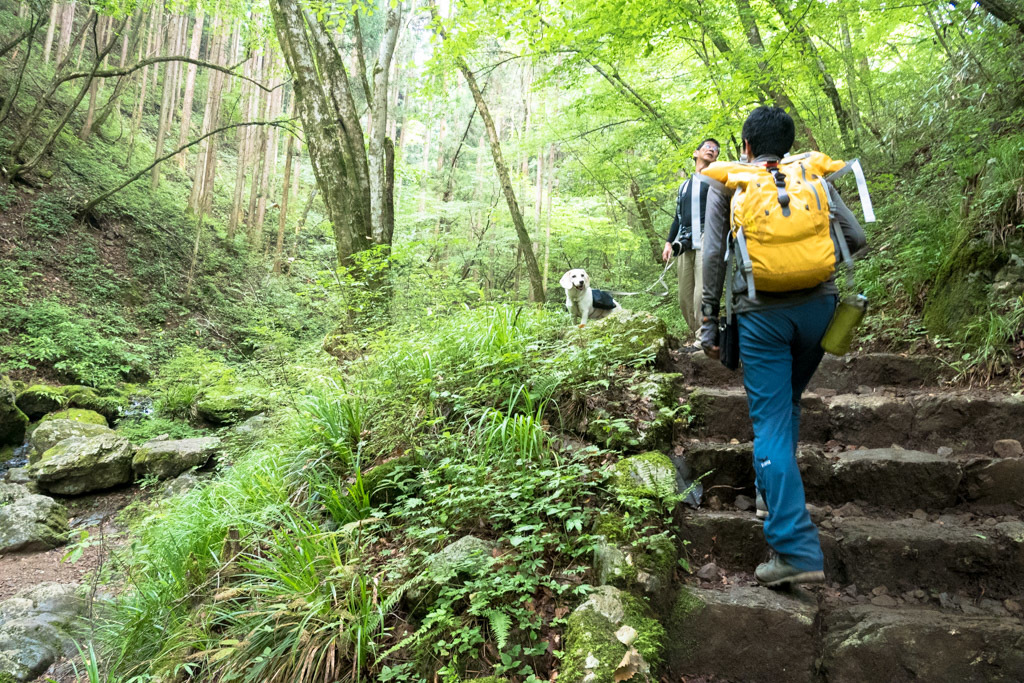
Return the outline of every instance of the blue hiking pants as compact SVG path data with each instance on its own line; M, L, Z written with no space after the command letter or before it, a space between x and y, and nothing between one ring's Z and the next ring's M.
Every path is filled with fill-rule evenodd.
M776 308L738 314L739 344L749 409L754 431L754 465L757 485L764 498L769 514L764 524L764 534L769 545L787 562L801 571L823 570L823 557L817 531L805 507L805 494L796 458L800 417L800 398L823 356L820 342L836 308L837 296L826 295L792 307Z

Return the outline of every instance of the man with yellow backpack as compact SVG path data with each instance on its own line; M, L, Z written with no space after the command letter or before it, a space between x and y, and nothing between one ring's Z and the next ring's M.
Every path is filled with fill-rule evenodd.
M757 485L768 509L763 532L773 552L771 559L755 568L758 582L769 587L824 581L823 560L818 533L806 509L804 490L796 459L801 395L824 355L820 343L837 306L838 290L833 279L837 262L844 260L852 283L851 254L864 248L867 240L859 224L825 176L845 166L817 152L785 158L795 140L794 120L782 109L764 106L754 109L743 125L742 138L748 164L718 162L705 169L700 180L710 185L705 213L701 344L708 356L717 357L735 334L754 432L754 463ZM726 282L727 319L736 321L719 344L719 305Z

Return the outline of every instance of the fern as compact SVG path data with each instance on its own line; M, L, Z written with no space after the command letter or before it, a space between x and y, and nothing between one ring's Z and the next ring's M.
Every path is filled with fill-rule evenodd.
M491 609L483 613L488 619L493 636L498 646L499 650L504 650L507 644L511 629L511 619L507 614L499 610Z

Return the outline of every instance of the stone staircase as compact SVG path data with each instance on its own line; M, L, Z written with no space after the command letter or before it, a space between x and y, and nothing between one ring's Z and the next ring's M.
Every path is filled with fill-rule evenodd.
M827 357L804 398L799 459L811 515L819 528L826 561L826 586L782 592L757 587L751 571L767 557L767 547L753 509L752 434L741 377L700 354L677 357L675 369L685 377L692 419L690 429L674 437L673 459L703 479L703 505L680 516L678 532L695 575L686 582L666 620L668 681L696 681L861 683L867 681L1024 681L1024 459L1018 442L1024 439L1024 398L999 392L941 389L942 365L932 358L871 354L842 359Z

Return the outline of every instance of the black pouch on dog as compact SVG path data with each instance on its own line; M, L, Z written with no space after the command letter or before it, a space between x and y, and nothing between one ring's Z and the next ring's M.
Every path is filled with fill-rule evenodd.
M594 308L609 310L615 309L615 303L611 294L605 291L596 289L592 289L593 303Z
M727 318L723 316L720 320L720 360L723 365L730 370L734 370L738 369L740 363L739 342L739 335L736 315L733 314Z

